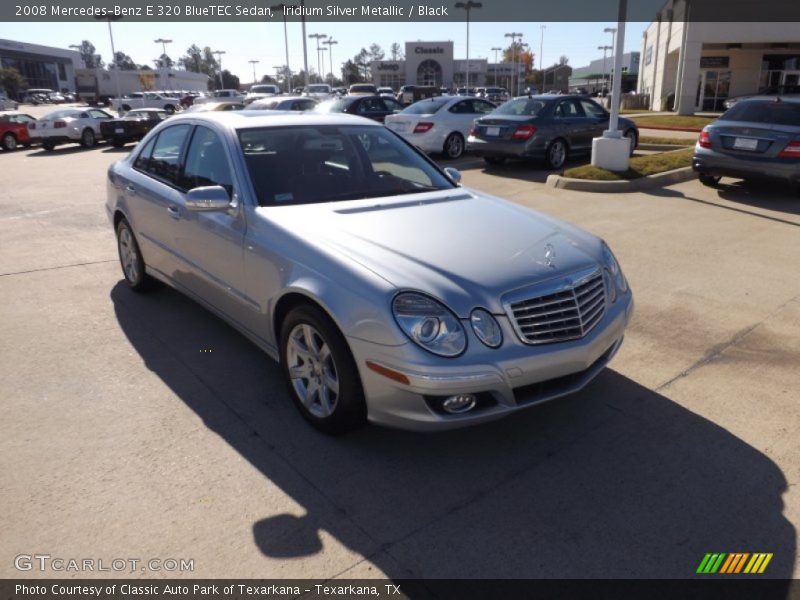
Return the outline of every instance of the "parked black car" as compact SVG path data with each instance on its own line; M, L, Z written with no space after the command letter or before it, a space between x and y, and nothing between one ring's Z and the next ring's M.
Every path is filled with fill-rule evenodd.
M386 116L400 112L405 108L394 99L386 97L361 95L363 96L348 96L323 102L316 106L311 112L320 113L346 113L366 117L379 122L384 122Z
M610 114L593 100L582 96L568 95L537 95L510 100L499 107L493 112L476 120L467 142L467 150L483 157L488 164L498 164L509 158L524 158L543 159L551 169L560 169L570 155L587 153L591 152L593 138L600 137L609 125ZM631 154L636 149L639 136L635 122L620 117L617 128L631 141Z
M100 126L103 137L109 140L114 147L121 148L127 143L140 140L154 127L170 115L165 110L152 108L132 109L122 117L102 122Z
M770 98L757 98L742 99L715 121L704 128L695 147L692 165L703 184L713 187L719 183L721 176L728 176L744 179L756 179L765 178L779 180L793 184L800 184L800 99Z

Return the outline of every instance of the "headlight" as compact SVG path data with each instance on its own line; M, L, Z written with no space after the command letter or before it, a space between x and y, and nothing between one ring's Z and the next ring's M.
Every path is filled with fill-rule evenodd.
M466 334L459 320L451 311L438 301L419 293L405 292L397 295L393 300L392 309L396 321L405 334L414 342L423 348L437 355L447 357L454 357L460 355L466 348Z
M495 319L488 311L478 308L472 311L470 319L472 327L476 335L482 343L492 348L496 348L500 346L503 340L501 328Z
M609 247L603 242L602 249L604 262L619 292L623 294L627 292L628 286L627 282L617 261Z

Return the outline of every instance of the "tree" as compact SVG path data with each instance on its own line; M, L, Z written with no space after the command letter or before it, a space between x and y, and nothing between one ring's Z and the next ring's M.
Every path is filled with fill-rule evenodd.
M351 62L360 70L358 73L357 77L359 81L365 81L367 78L369 63L369 52L364 48L362 48L359 53L354 56Z
M344 84L346 85L350 85L354 83L359 83L365 81L362 77L359 69L359 65L353 60L347 60L343 68L345 77Z
M558 61L559 66L563 65L567 65L569 62L569 58L565 55L561 55L559 58L559 63Z
M401 45L395 42L391 44L390 49L390 53L392 57L392 60L404 60L404 52L402 49Z
M211 77L215 76L218 72L218 63L209 46L202 48L194 44L187 49L186 54L178 59L177 64L182 68L188 71L199 73L203 73Z
M163 54L159 56L158 61L160 65L160 66L170 68L174 65L174 62L167 54Z
M222 72L223 89L239 89L240 82L239 78L231 73L225 68Z
M0 68L0 89L3 89L9 97L16 98L20 89L27 87L27 81L22 76L16 68Z
M89 40L83 40L80 45L79 52L86 68L92 69L95 68L101 68L105 65L100 55L96 53L96 48Z
M262 76L260 83L263 84L278 84L277 80L273 77L269 75L266 74Z
M376 43L372 43L367 52L367 56L370 62L373 61L380 61L385 59L385 53L381 47L381 46Z
M115 59L114 63L108 65L109 70L115 68L115 63L121 71L131 70L135 70L138 68L136 64L129 55L125 54L124 52L118 51L115 55Z

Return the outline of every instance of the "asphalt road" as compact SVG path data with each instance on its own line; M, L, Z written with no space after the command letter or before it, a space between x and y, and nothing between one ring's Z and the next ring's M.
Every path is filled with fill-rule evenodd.
M800 199L781 195L778 186L745 187L732 181L718 192L692 181L649 193L597 195L544 188L545 173L530 165L514 164L485 170L480 160L461 159L464 183L575 223L604 237L614 249L634 290L637 308L623 348L607 370L581 393L487 426L441 434L421 435L368 427L344 438L327 438L308 428L291 405L275 364L236 332L178 293L165 288L140 297L122 284L113 235L103 210L105 169L124 153L105 146L88 151L75 146L48 153L38 149L0 154L0 391L0 577L60 577L62 572L16 571L14 557L38 553L66 559L194 559L194 572L165 574L200 577L692 577L705 552L774 552L766 577L799 577L796 526L799 521L800 339ZM485 244L503 232L486 230Z

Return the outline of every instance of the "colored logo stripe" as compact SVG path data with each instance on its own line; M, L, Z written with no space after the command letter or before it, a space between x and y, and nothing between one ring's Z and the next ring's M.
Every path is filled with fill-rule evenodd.
M773 557L773 553L706 553L696 571L699 574L737 574L741 573L750 574L762 574Z

